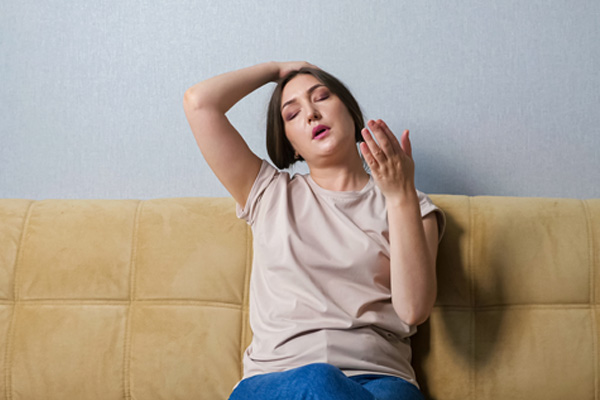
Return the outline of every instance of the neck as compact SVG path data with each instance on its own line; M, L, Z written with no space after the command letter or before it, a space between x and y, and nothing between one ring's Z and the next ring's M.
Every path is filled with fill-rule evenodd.
M311 178L321 187L328 190L337 191L359 191L365 187L371 177L364 169L360 158L357 154L351 161L343 164L329 164L309 166L310 174Z

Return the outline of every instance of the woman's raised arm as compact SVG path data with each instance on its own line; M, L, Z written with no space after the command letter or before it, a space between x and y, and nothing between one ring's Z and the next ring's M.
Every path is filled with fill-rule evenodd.
M209 107L214 108L224 114L234 105L244 97L265 84L279 79L279 63L275 62L267 62L221 74L198 83L187 90L184 96L184 107L189 108Z
M267 83L278 79L280 71L278 62L266 62L249 67L225 73L203 81L191 87L185 92L183 104L186 116L197 143L210 168L240 206L244 207L252 186L260 169L261 161L250 149L240 134L230 123L225 114L231 107L248 94Z

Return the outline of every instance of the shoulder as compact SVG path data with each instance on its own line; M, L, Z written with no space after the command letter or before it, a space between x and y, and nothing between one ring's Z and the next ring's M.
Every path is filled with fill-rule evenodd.
M445 232L446 223L446 216L443 210L435 204L433 202L427 194L418 190L417 191L421 210L421 214L423 218L433 213L435 216L435 222L437 223L438 237L438 242L440 241Z

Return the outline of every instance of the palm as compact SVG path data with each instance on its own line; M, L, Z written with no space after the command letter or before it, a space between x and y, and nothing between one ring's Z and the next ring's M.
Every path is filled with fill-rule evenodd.
M282 62L278 63L279 65L279 78L282 78L288 75L290 72L298 70L303 67L307 67L320 69L314 65L304 61L295 61L293 62Z

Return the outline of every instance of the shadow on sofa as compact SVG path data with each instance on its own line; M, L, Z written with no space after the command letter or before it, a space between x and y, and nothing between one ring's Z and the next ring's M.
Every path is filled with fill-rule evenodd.
M477 283L469 277L470 264L462 257L467 257L472 248L470 243L467 254L461 251L461 242L467 241L465 230L460 227L452 216L447 215L447 231L453 232L443 239L443 244L438 255L438 260L444 259L443 267L439 261L437 267L438 285L438 299L432 316L437 321L436 329L444 332L443 340L449 354L442 356L455 358L452 362L445 365L439 361L440 355L434 356L436 365L428 364L432 340L430 319L418 327L417 333L411 338L413 351L413 364L421 389L428 400L438 400L431 392L428 382L428 375L423 365L437 369L453 368L453 364L471 365L475 368L480 368L493 356L504 313L499 307L497 314L484 325L477 327L490 342L485 352L478 353L475 359L475 342L469 339L475 337L475 309L473 293L483 290L493 293L493 297L503 300L503 290L500 280L492 278L493 285L487 288L477 287ZM462 381L451 379L444 383L446 392L460 392L464 390L463 384L471 380L467 375ZM501 265L489 265L489 273L494 277L498 276L497 270ZM452 294L446 292L453 288L461 292L462 296L456 296L451 300ZM440 340L439 333L434 339ZM452 281L457 285L449 285Z

